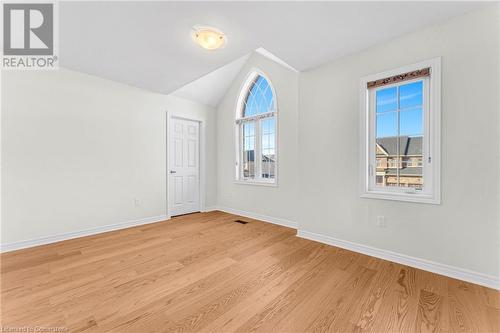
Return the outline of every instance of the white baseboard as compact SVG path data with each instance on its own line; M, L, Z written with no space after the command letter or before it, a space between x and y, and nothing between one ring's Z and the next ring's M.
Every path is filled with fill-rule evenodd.
M53 243L65 240L87 236L131 227L136 226L163 221L167 219L167 215L159 215L161 216L156 216L114 224L86 229L62 234L34 239L2 244L0 246L0 252L7 252L31 247Z
M257 213L240 210L222 206L217 206L216 209L224 212L232 214L250 218L260 220L266 222L283 226L296 229L298 228L298 223L288 220L280 218L272 217L264 215Z
M427 260L413 257L373 247L339 239L303 230L298 230L297 235L299 237L327 244L378 258L390 261L431 272L449 277L500 290L500 278L469 270Z

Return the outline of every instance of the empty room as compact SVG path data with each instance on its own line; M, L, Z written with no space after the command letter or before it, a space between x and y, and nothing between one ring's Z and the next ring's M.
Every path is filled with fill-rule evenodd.
M234 332L291 333L314 332L463 332L500 333L500 2L463 1L321 1L100 1L2 0L1 125L0 332Z

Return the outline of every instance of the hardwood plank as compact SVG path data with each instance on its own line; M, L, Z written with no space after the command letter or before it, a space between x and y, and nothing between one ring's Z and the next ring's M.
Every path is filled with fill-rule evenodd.
M412 332L414 328L413 326L416 319L418 308L419 292L417 283L419 271L405 266L398 266L399 271L396 281L391 288L392 290L385 299L374 319L373 332Z
M448 286L450 328L454 332L489 332L488 324L491 322L488 317L489 314L488 309L481 301L477 293L473 292L474 285L454 279L449 279Z
M443 301L442 297L434 293L422 289L420 293L417 317L415 323L415 332L439 332L443 331L440 326L442 319L443 314L442 307Z
M317 332L342 331L348 323L348 314L352 307L358 306L357 300L368 290L365 288L369 285L376 273L376 271L361 266L357 266L350 276L348 280L341 284L339 288L332 290L329 295L328 302L324 308L318 310L316 317L312 320L306 331Z
M381 309L382 304L384 303L391 293L391 289L394 285L398 277L397 273L400 269L401 266L399 265L384 261L378 261L376 267L371 267L378 270L369 288L369 291L363 297L358 300L358 306L353 309L350 321L353 326L352 331L370 331L372 327L377 319L377 315Z
M495 307L491 307L487 306L487 315L486 313L488 320L489 328L491 332L500 332L500 309L499 309Z

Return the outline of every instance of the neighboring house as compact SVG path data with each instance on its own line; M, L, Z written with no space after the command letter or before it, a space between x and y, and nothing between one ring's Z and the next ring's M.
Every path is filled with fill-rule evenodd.
M265 154L262 158L262 178L271 178L271 179L275 178L275 159L274 155L266 156Z
M243 176L246 178L254 178L255 173L254 158L254 150L245 150L243 158ZM262 178L275 178L275 156L273 155L268 156L264 155L262 158L262 165L261 163L262 171Z
M379 138L375 141L377 145L376 154L377 165L376 170L376 179L377 185L384 186L400 186L407 187L422 188L423 183L422 178L422 136L415 137L401 136L399 137L389 137Z

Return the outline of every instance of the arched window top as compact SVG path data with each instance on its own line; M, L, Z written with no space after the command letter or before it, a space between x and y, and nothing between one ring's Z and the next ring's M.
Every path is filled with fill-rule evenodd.
M242 101L240 117L244 118L256 116L273 112L275 112L275 99L271 85L265 77L259 74L255 73L250 79L248 83L245 87L247 89L242 92L244 95Z

